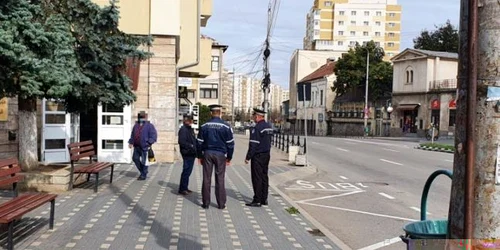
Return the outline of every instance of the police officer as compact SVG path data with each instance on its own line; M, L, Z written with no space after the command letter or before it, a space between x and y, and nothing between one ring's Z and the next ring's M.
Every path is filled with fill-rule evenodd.
M251 160L251 175L254 192L254 196L252 202L246 204L247 206L256 207L261 207L261 205L267 205L268 189L268 168L270 159L271 141L271 136L273 133L272 127L265 121L264 116L266 112L262 110L254 108L253 118L256 124L251 130L250 136L249 147L245 161L246 165Z
M215 166L215 194L219 209L224 209L226 205L225 174L226 167L230 162L233 156L234 148L234 143L233 132L229 125L221 119L221 110L222 106L218 105L210 105L209 107L212 115L212 119L202 125L198 134L198 157L203 167L202 200L202 206L205 210L209 208L211 192L210 193L212 172Z

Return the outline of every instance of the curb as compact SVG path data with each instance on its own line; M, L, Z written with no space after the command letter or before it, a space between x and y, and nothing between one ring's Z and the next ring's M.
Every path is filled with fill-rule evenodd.
M455 151L454 150L450 150L442 148L431 147L421 146L416 146L415 149L419 149L422 150L438 152L449 153L455 153Z
M308 166L300 167L298 169L289 171L290 172L303 172L299 170L311 168L311 173L305 174L301 177L288 178L287 180L280 183L275 183L274 178L269 178L269 186L292 206L297 208L301 208L299 213L302 215L318 229L340 249L347 250L353 250L350 247L332 233L304 209L278 188L280 184L318 173L318 168L308 162Z

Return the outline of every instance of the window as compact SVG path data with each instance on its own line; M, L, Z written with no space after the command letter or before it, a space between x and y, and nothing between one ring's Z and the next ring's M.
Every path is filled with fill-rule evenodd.
M394 47L395 44L391 42L389 44L388 42L388 47Z
M196 99L196 94L195 90L188 90L188 99Z
M395 27L395 23L388 23L388 26L391 27Z
M395 33L391 32L387 35L390 37L395 37Z
M376 26L381 26L381 22L379 21L377 21L376 24Z
M344 34L344 32L342 31L338 31L338 35L343 36Z
M211 66L211 70L214 72L220 71L219 70L219 56L212 56Z
M200 88L200 98L207 99L217 99L218 97L218 89L212 89L204 88Z
M345 11L339 11L339 15L344 16L345 15Z
M338 46L343 46L343 41L338 41Z
M350 44L350 46L356 46L356 41L351 41Z
M406 83L409 84L413 83L413 70L410 66L408 69L407 67L406 74Z
M329 6L327 7L332 6L332 2L330 1L325 1L324 4L324 6Z
M365 11L364 14L365 16L369 16L370 14L370 12L369 11Z
M356 32L355 31L351 31L350 34L351 36L355 36L356 34Z
M362 45L363 43L363 46L366 46L367 45L367 41L363 41Z
M65 124L66 122L66 115L64 114L45 114L45 124Z
M388 56L393 57L394 55L394 53L388 53Z
M380 42L375 42L375 45L378 47L380 47Z
M450 126L454 127L456 124L456 109L450 109L449 112L449 126Z
M64 139L46 139L45 142L45 149L65 149L66 147L66 140Z
M363 31L363 36L369 36L369 32L365 31L364 33Z
M376 16L382 16L382 12L381 11L377 11L376 14Z
M352 21L350 22L352 26L353 24L355 26L356 25L356 21Z
M344 25L344 21L339 21L338 24L340 25Z
M322 107L323 103L323 90L320 90L320 104Z
M111 149L111 150L115 149L122 150L124 147L124 141L122 140L102 140L102 145L103 149Z
M364 21L364 26L369 26L369 22L368 21Z
M395 13L389 13L390 18L391 17L395 17L396 16Z
M378 37L382 36L381 35L381 33L379 32L375 32L375 36Z
M354 16L356 15L356 11L351 11L351 15Z
M319 23L316 19L314 22L314 25L318 25Z

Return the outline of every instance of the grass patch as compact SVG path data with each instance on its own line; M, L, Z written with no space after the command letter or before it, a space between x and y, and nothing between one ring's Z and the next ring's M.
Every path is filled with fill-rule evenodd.
M452 145L443 144L433 143L423 143L419 145L422 147L435 148L448 150L455 151L455 147Z
M290 207L285 209L289 214L300 214L299 210L297 208L293 207Z

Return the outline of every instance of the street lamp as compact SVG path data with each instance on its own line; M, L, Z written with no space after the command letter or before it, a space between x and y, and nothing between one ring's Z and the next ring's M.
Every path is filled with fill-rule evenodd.
M388 135L390 136L390 132L392 121L391 123L391 118L390 116L393 111L393 108L391 104L390 100L387 100L386 102L386 106L387 106L386 110L388 114L388 117L387 117L389 121L389 128L388 132L389 131Z
M369 51L367 47L367 58L366 73L366 77L365 96L365 107L364 118L365 136L368 136L368 96L369 72Z

